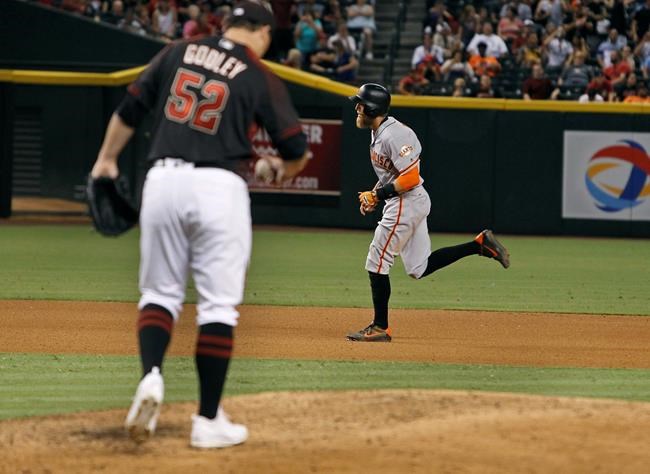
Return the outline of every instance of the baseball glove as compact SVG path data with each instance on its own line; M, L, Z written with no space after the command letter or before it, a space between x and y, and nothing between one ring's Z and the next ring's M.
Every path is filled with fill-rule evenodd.
M139 213L136 207L132 204L130 191L127 179L123 176L113 179L106 177L92 178L89 174L86 190L86 195L89 206L89 212L96 230L106 236L118 236L132 228L138 222Z

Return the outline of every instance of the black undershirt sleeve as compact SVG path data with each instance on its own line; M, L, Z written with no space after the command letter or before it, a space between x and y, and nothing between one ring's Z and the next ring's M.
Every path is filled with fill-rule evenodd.
M129 127L135 128L140 124L147 113L147 110L141 102L128 93L127 93L122 101L117 108L116 112Z
M304 154L307 147L307 141L304 133L300 133L290 137L277 143L277 148L283 159L288 161L300 159Z

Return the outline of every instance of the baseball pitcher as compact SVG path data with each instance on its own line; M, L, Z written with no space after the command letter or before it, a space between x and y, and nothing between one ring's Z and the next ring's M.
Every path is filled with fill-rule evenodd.
M250 257L252 236L249 192L241 173L252 153L250 138L257 124L265 126L283 159L267 157L278 177L291 178L301 171L310 155L298 117L283 83L259 60L269 48L274 20L272 12L259 1L243 1L234 5L223 36L195 38L171 44L158 54L135 82L128 87L128 93L110 120L104 141L91 174L93 178L118 176L117 157L148 110L154 112L156 123L148 159L151 166L145 181L140 216L140 291L138 333L143 377L139 384L125 422L131 437L140 442L154 432L164 395L162 372L163 359L184 300L188 273L192 273L198 295L197 318L198 329L195 358L199 381L200 405L192 420L190 445L197 448L221 448L244 442L248 436L247 427L231 422L219 405L233 347L234 331L239 315L235 307L242 302L246 270Z

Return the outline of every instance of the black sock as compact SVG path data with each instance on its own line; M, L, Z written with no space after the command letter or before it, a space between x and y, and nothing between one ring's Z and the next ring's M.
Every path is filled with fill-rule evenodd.
M138 320L138 335L143 376L150 372L153 367L159 367L161 371L164 356L170 340L174 322L173 316L168 310L161 306L154 304L147 304L140 312Z
M481 246L475 240L470 242L450 247L441 248L431 253L428 259L428 263L426 269L420 278L422 278L466 256L478 254L480 251Z
M374 320L373 324L378 326L384 329L388 328L388 303L390 298L391 290L389 275L385 275L371 272L367 272L369 273L374 311Z
M211 419L215 419L222 394L233 347L233 327L222 323L211 323L200 326L196 350L195 359L199 380L200 402L199 415Z

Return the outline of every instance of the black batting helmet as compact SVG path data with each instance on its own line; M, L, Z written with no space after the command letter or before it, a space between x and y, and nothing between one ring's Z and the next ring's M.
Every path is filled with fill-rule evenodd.
M387 114L390 105L391 97L387 89L382 85L374 83L367 83L360 87L356 95L348 97L350 100L356 104L364 104L364 114L371 117L383 116Z

